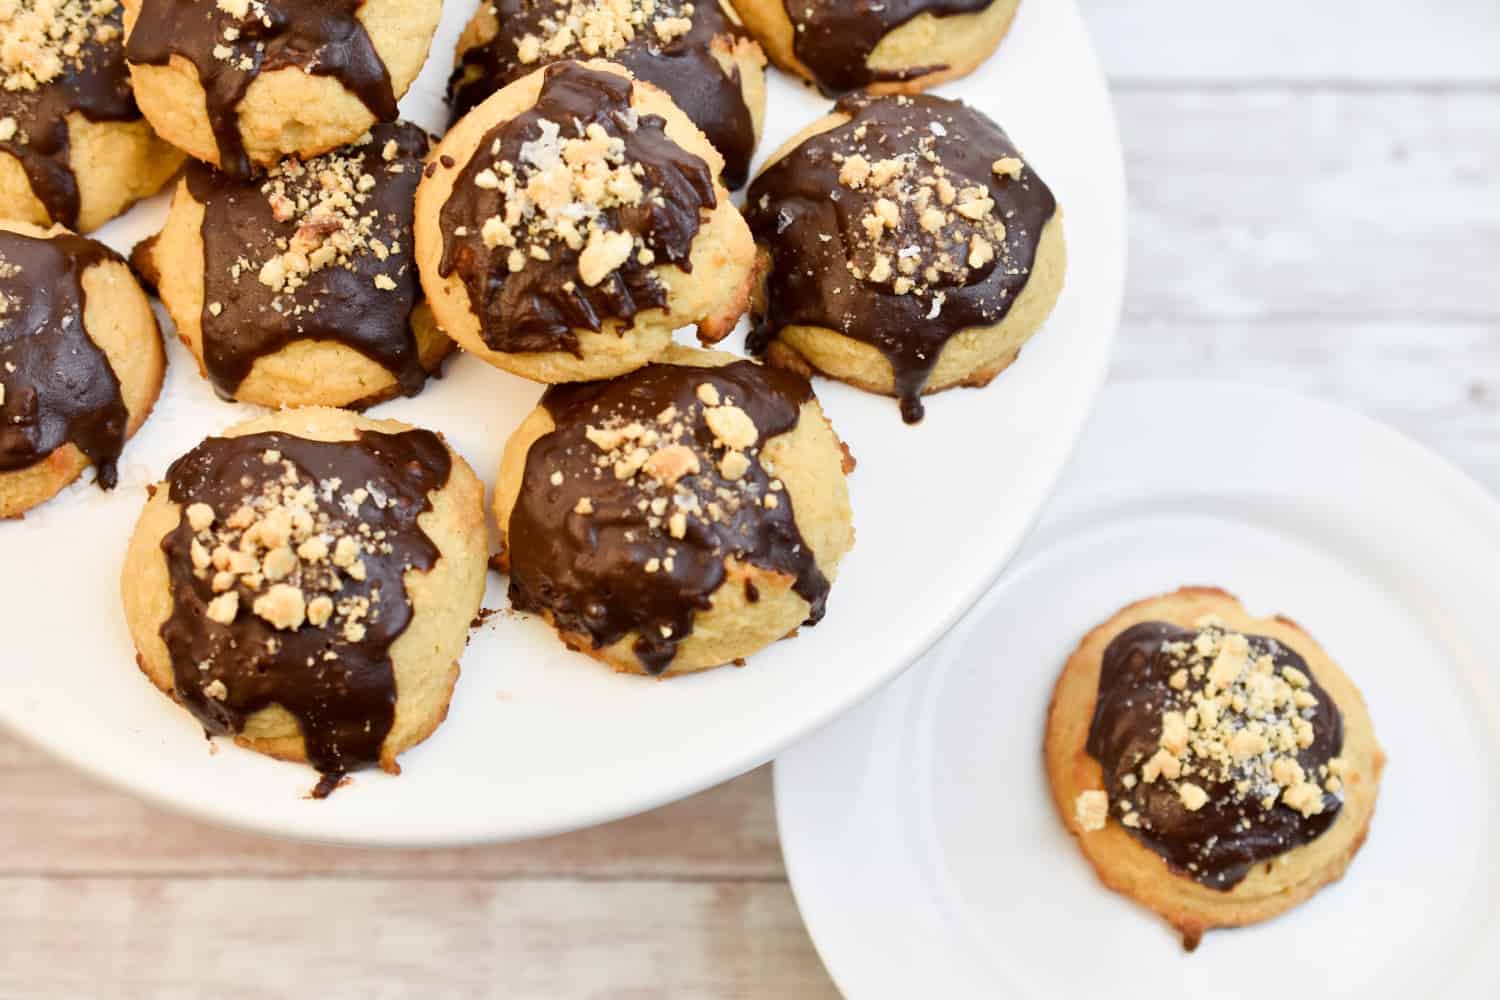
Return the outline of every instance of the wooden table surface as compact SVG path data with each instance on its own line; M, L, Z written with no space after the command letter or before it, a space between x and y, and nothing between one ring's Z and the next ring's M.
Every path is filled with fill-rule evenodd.
M1082 0L1112 82L1129 175L1131 247L1127 301L1111 377L1190 373L1302 388L1382 417L1456 462L1492 490L1500 486L1500 37L1500 5L1491 0L1339 0L1204 4L1193 0ZM388 853L282 844L217 829L157 810L70 771L9 736L0 738L0 996L331 996L492 994L507 997L834 996L788 890L776 837L769 768L648 815L545 841L486 849Z

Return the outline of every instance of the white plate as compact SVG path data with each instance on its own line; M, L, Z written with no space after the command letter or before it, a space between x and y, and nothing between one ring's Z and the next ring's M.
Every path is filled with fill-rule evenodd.
M1061 468L1102 376L1118 313L1123 275L1123 174L1107 91L1073 3L1030 0L998 54L978 74L946 90L988 111L1011 132L1066 207L1071 260L1066 290L1049 324L1014 366L985 391L956 391L931 400L923 426L903 427L894 402L824 382L817 387L834 422L861 462L852 482L858 544L844 566L822 624L753 658L750 665L664 683L615 675L586 657L570 654L540 621L498 615L473 635L447 721L429 741L402 757L402 777L363 773L326 802L305 801L312 773L223 744L211 754L195 721L151 688L136 669L118 598L120 561L147 484L202 437L257 411L218 401L173 339L167 387L153 417L124 453L120 488L108 497L81 483L18 523L0 525L5 571L0 578L7 651L0 666L0 721L71 762L148 797L204 817L277 834L372 844L452 844L533 836L594 823L664 803L749 769L851 705L915 660L984 592L1018 542ZM534 404L540 389L463 355L422 396L381 406L376 412L442 431L489 481L507 435ZM402 105L405 115L433 129L445 122L441 97L455 39L474 4L449 2L426 70ZM828 101L775 74L763 152L827 109ZM100 233L122 251L158 228L165 209L159 198ZM492 577L486 607L508 607L503 581Z
M775 765L778 820L792 886L820 953L838 984L852 997L1081 996L1494 996L1500 972L1495 841L1500 832L1500 713L1494 664L1494 619L1500 603L1500 507L1467 477L1388 428L1325 403L1272 390L1191 382L1145 382L1106 389L1044 518L1009 573L931 655L876 698L785 753ZM1363 690L1389 761L1368 841L1343 880L1281 918L1249 929L1211 932L1191 957L1156 916L1102 887L1054 813L1041 760L1045 713L1057 672L1083 634L1127 602L1186 584L1220 585L1243 599L1254 614L1287 613L1316 636Z

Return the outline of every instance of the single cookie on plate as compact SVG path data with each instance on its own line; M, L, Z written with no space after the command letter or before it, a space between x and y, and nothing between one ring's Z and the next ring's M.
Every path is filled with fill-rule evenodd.
M112 0L55 0L45 3L11 2L0 7L0 216L44 226L56 223L78 231L91 231L160 188L181 162L182 154L157 137L135 104L125 63L121 8Z
M456 65L448 88L456 120L497 90L543 65L567 58L606 58L626 67L634 76L663 89L705 134L724 160L723 179L731 189L744 184L762 127L765 102L765 57L758 44L747 36L727 0L495 0L480 5L458 42Z
M811 82L831 96L862 88L879 93L913 93L970 73L989 57L1010 27L1020 0L788 0L733 0L746 25L778 66Z
M718 180L723 160L665 93L610 63L555 62L501 89L454 126L433 153L416 197L416 252L424 290L441 327L466 349L498 367L541 382L605 379L640 367L665 351L676 328L696 323L700 340L713 343L728 333L747 306L756 251L745 222Z
M93 464L98 485L106 490L117 484L116 464L126 441L141 427L155 402L164 378L165 358L161 337L148 300L125 261L103 244L73 234L59 226L46 230L24 223L0 221L0 518L16 517L53 496Z
M306 159L354 141L376 122L396 119L398 102L422 67L441 12L441 0L125 0L126 56L139 106L162 137L195 157L242 178L291 154Z
M1188 588L1131 604L1089 633L1069 659L1054 689L1045 738L1045 760L1056 807L1104 884L1158 912L1179 931L1190 951L1208 929L1245 925L1275 917L1341 877L1368 833L1384 761L1362 698L1352 682L1305 631L1285 617L1253 619L1233 596L1212 588Z
M125 612L143 673L215 734L233 734L238 744L278 758L309 763L323 774L318 793L329 792L348 771L376 765L397 774L396 755L429 736L445 718L471 620L478 611L485 584L487 547L482 486L466 463L435 433L344 411L309 407L260 417L207 439L172 465L145 505L127 549L122 585Z
M831 582L854 537L845 475L853 465L804 378L721 353L674 346L657 363L609 381L550 387L507 444L496 487L495 508L503 543L499 565L510 574L510 598L516 609L540 613L557 628L564 642L625 672L659 674L695 671L735 662L821 618Z
M904 419L916 423L924 413L919 396L959 385L984 386L1012 362L1050 313L1062 289L1066 260L1061 212L1053 195L995 123L964 104L927 95L878 97L849 95L775 154L749 188L745 213L767 268L764 287L753 305L756 320L749 346L776 364L827 374L865 389L899 397Z
M379 124L355 144L306 161L284 159L258 180L239 180L196 160L178 183L162 233L137 246L131 261L157 287L181 338L221 396L276 408L309 405L359 408L399 394L415 395L453 346L439 331L421 296L411 243L414 192L428 147L426 134L413 124Z

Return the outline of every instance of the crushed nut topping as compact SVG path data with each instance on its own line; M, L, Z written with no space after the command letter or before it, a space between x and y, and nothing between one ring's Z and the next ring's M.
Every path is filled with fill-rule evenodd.
M111 18L118 8L117 0L0 0L0 81L6 91L30 91L54 81L66 73L83 68L88 42L108 43L118 37L121 31L117 17ZM16 121L8 118L0 121L0 141L9 141L16 136Z
M206 503L188 504L183 515L192 533L190 552L195 577L208 582L217 595L207 606L208 619L228 627L243 613L255 614L279 630L294 630L307 625L329 629L344 642L357 643L365 639L366 623L379 619L380 590L375 589L367 597L343 594L347 580L366 580L365 558L391 554L393 548L382 532L361 523L360 510L367 504L382 509L392 501L375 484L346 484L336 479L306 482L296 466L273 449L262 452L261 461L282 471L225 518Z
M529 260L550 261L558 243L577 253L578 277L591 288L632 259L645 266L653 262L655 254L640 236L616 229L610 211L661 201L661 192L644 187L645 169L628 158L625 140L595 121L565 136L563 124L541 118L540 135L521 146L519 163L498 160L473 176L476 187L501 193L501 213L484 220L480 233L486 248L510 248L506 266L512 272L523 270ZM614 116L617 126L628 133L638 127L634 111ZM499 155L499 141L491 146L491 155Z
M368 205L379 178L367 171L363 154L357 150L373 141L368 133L348 151L335 151L305 162L287 158L271 168L259 188L276 222L296 224L292 237L277 236L274 253L261 261L240 257L230 265L230 277L238 282L247 273L277 294L271 307L294 317L317 306L313 303L291 301L290 296L305 284L309 275L333 266L353 270L357 259L372 257L398 275L405 266L398 258L403 246L385 230L395 231L401 220L383 216ZM388 291L399 287L391 274L380 272L372 278L375 287ZM381 169L397 172L403 167L391 156L383 157L390 165Z
M597 451L587 473L595 480L631 481L642 492L638 505L652 533L679 540L687 536L694 521L722 522L748 504L774 508L780 503L773 494L785 489L779 480L770 479L766 494L746 480L752 466L759 465L770 476L774 473L756 445L761 433L750 414L706 380L696 388L696 403L684 410L670 405L649 422L608 419L585 427L585 438ZM693 429L701 424L713 435L712 449L702 452ZM578 516L591 516L595 509L587 496L573 507ZM550 475L554 487L564 482L562 470L554 470ZM728 486L706 475L711 468L732 485Z
M1085 790L1078 795L1075 801L1075 819L1083 832L1093 832L1105 828L1108 814L1108 802L1107 793L1102 790Z
M522 64L529 64L579 53L587 57L610 58L641 35L664 45L691 31L695 4L669 0L551 0L556 10L540 21L541 35L527 33L517 41L517 57Z
M1310 818L1325 811L1325 794L1337 795L1345 762L1336 756L1314 774L1307 773L1296 755L1314 744L1313 716L1319 700L1310 692L1311 679L1295 666L1276 662L1275 649L1257 650L1245 635L1228 629L1217 617L1208 616L1195 623L1197 633L1189 640L1165 643L1162 651L1178 666L1167 682L1175 696L1161 707L1158 747L1123 783L1129 794L1115 803L1120 810L1134 814L1141 785L1170 784L1185 809L1195 813L1210 802L1204 784L1230 788L1234 805L1267 811L1282 805Z
M219 41L212 51L213 57L241 71L249 72L255 68L258 56L264 53L265 43L259 36L263 33L255 29L247 31L246 27L254 24L266 28L274 28L276 23L263 0L216 0L216 7L240 24L224 28Z

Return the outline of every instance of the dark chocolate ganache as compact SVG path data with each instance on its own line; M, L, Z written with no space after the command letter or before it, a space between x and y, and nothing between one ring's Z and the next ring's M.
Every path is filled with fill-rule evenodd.
M710 609L712 595L724 581L726 558L788 575L810 607L808 625L823 616L829 585L796 527L791 498L762 452L767 441L796 427L802 405L812 399L811 387L801 376L742 361L706 368L657 363L608 381L550 386L540 401L557 426L532 445L507 530L511 601L520 611L550 611L559 630L590 639L597 650L636 632L633 648L646 672L659 675L671 665L678 644L692 632L695 613Z
M832 97L873 83L907 81L946 68L945 64L922 65L899 70L872 70L867 60L886 35L925 13L940 17L977 13L989 7L996 0L782 0L793 27L793 50L799 61L812 71L820 88Z
M19 159L32 190L53 222L76 229L80 210L80 193L70 158L71 147L67 116L76 113L91 122L128 122L140 119L125 65L121 7L81 0L60 0L41 11L32 0L18 0L0 18L0 150Z
M1298 653L1273 638L1235 633L1216 623L1202 622L1192 631L1159 621L1134 625L1115 638L1104 651L1096 707L1085 749L1101 764L1112 817L1177 870L1210 888L1228 891L1256 866L1315 839L1332 825L1342 805L1341 789L1343 729L1341 713Z
M378 121L391 121L397 117L397 102L387 70L357 14L364 0L144 0L126 43L126 59L135 65L166 65L174 53L196 66L223 171L238 177L248 177L252 171L239 128L239 105L252 82L262 73L288 68L333 78L357 97Z
M903 417L913 423L923 416L920 394L947 341L962 330L1000 323L1028 281L1042 231L1057 209L1052 193L1023 161L1005 133L988 118L958 102L925 95L876 97L860 94L843 98L834 109L851 120L809 139L758 176L750 187L744 214L759 245L771 252L771 269L749 341L750 350L762 353L780 330L788 325L820 326L874 346L891 363Z
M568 58L605 58L626 67L635 76L663 89L706 136L725 159L724 180L732 188L744 184L757 141L752 116L743 96L738 68L726 71L712 53L715 45L727 54L747 36L725 13L719 0L628 0L624 4L607 0L493 0L475 17L492 31L487 40L463 51L448 88L456 120L502 87L545 64Z
M298 340L332 341L351 347L388 370L408 396L421 390L426 378L409 318L421 295L410 241L414 195L429 143L424 132L413 124L379 124L357 143L307 161L284 159L258 180L240 180L197 161L185 173L190 194L205 207L201 230L204 249L203 355L206 372L219 393L232 397L258 360Z
M118 379L105 353L90 338L84 326L86 295L81 279L90 265L124 261L104 244L68 233L39 239L0 229L0 472L32 467L66 443L73 443L95 466L98 486L110 490L117 482L116 464L127 436L128 416Z
M666 290L651 268L667 263L691 272L690 250L704 212L717 204L714 180L706 162L668 139L660 116L639 114L629 106L633 85L630 79L569 61L549 65L535 106L488 131L473 158L461 168L439 216L444 244L439 274L460 276L479 321L482 339L491 349L508 352L579 351L576 329L600 330L609 319L629 324L640 310L666 306Z
M397 694L390 649L413 618L403 574L431 570L440 552L417 522L431 508L429 495L447 484L452 462L443 442L432 432L415 430L392 434L361 430L352 442L320 442L276 432L207 440L172 464L167 475L170 499L184 508L183 520L161 541L170 572L173 607L160 632L171 655L176 697L214 734L238 733L253 713L278 704L299 721L310 764L329 777L376 764L393 721Z

